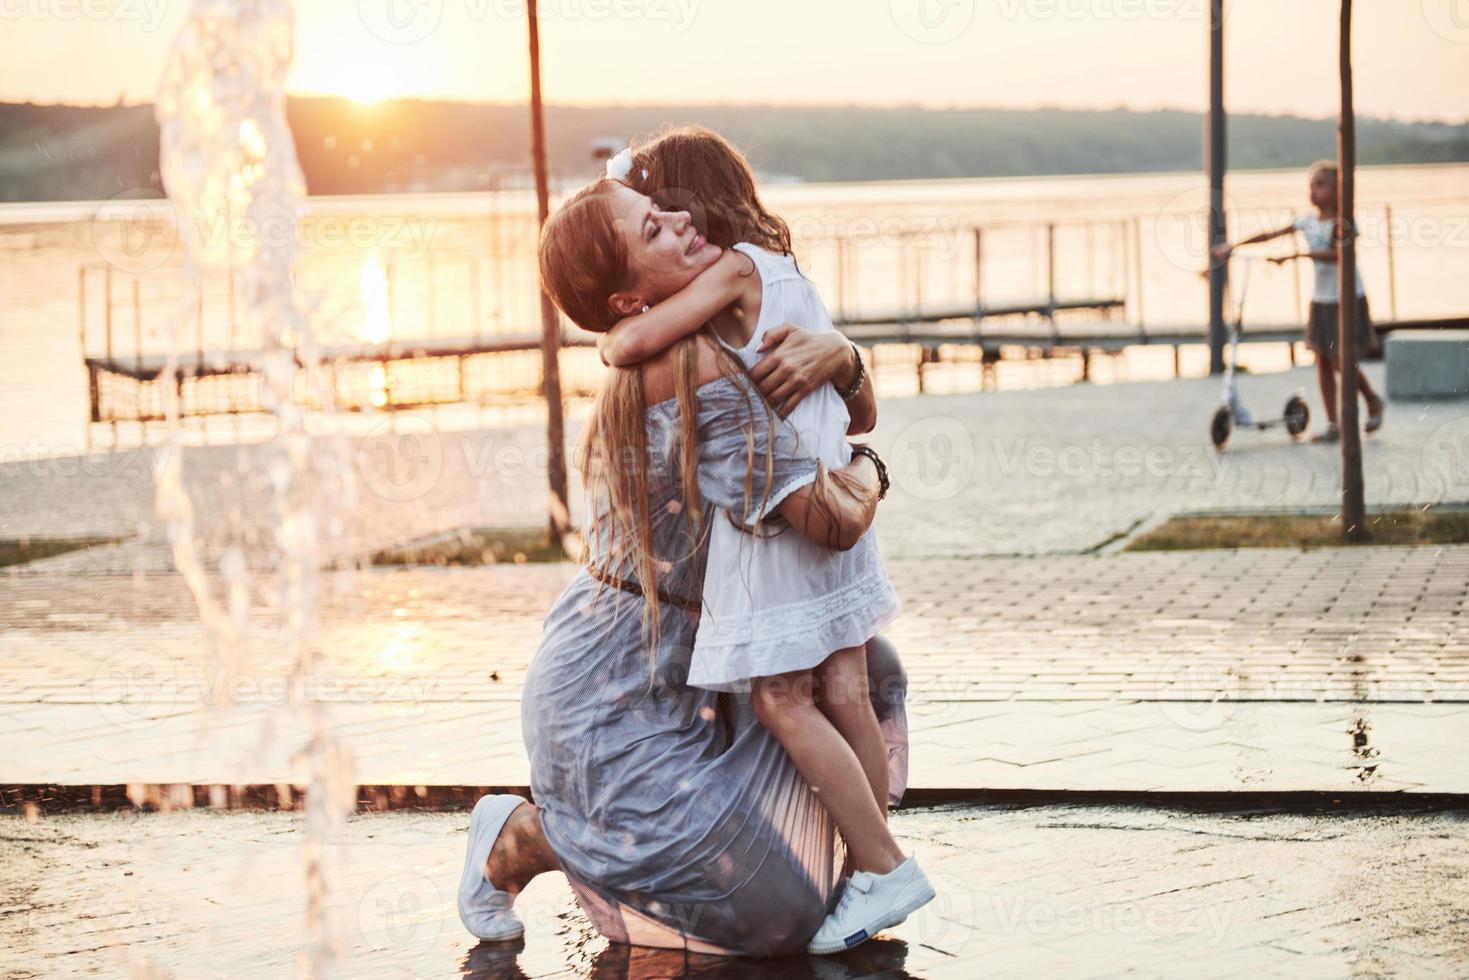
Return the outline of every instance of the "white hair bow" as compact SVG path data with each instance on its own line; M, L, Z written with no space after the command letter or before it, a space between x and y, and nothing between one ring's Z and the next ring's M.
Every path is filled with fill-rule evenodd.
M633 169L633 157L631 147L627 147L607 161L606 173L609 178L626 183ZM641 172L642 177L645 181L649 175L645 167Z

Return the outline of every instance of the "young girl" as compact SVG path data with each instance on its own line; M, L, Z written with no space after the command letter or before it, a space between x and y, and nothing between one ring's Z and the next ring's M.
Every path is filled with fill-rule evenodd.
M1236 247L1272 240L1300 231L1308 243L1307 252L1271 257L1270 262L1281 264L1303 258L1313 259L1315 269L1315 286L1311 303L1306 340L1308 348L1316 355L1318 379L1328 422L1326 430L1314 438L1315 442L1337 442L1340 437L1337 411L1339 322L1340 301L1337 256L1333 237L1337 215L1338 171L1334 162L1318 161L1308 171L1310 203L1317 209L1316 215L1302 215L1279 229L1262 232L1235 244L1222 244L1214 250L1215 259L1226 262ZM1376 347L1362 281L1359 269L1356 280L1358 348L1360 354L1370 353ZM1384 404L1364 372L1358 374L1359 386L1369 413L1364 431L1373 433L1382 426Z
M757 515L746 527L722 516L713 521L701 614L688 681L692 686L721 691L750 691L757 716L782 744L824 802L847 842L855 873L838 906L811 941L810 952L827 953L847 948L898 922L933 897L933 890L911 857L905 860L881 820L888 798L888 754L868 695L865 644L898 612L899 600L887 577L871 531L846 552L822 548ZM760 362L768 333L786 323L797 323L814 332L834 330L821 297L790 256L743 242L726 251L684 289L618 323L598 342L605 361L619 368L639 363L711 323L721 342L749 368ZM831 472L848 465L853 455L846 438L849 416L841 394L828 385L797 403L788 418L807 450ZM709 247L687 212L655 210L628 215L640 236L687 242L691 253ZM739 153L712 133L705 150L727 156L729 168L749 170ZM872 796L854 799L844 791L854 778L868 782ZM629 156L610 163L609 174L625 177L634 165ZM799 710L814 699L820 711Z

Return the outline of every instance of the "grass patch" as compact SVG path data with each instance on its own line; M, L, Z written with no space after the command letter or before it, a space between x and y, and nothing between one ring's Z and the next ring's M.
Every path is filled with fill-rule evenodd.
M104 537L66 538L68 539L28 537L15 539L0 539L0 566L17 565L72 551L116 544L125 539Z
M1176 517L1131 541L1124 551L1156 551L1279 547L1302 548L1336 547L1344 544L1340 517L1281 515ZM1368 515L1366 522L1368 543L1385 545L1469 544L1469 512L1402 510Z
M505 528L464 528L375 552L370 558L373 565L478 566L507 563L522 564L566 561L576 557L567 554L561 545L548 543L545 529Z

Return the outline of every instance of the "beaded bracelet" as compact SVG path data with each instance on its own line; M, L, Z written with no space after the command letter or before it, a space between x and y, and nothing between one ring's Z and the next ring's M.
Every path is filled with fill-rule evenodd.
M872 461L877 471L879 479L879 500L884 499L890 487L890 480L887 468L877 452L867 445L863 444L852 444L852 451L853 457L864 456Z

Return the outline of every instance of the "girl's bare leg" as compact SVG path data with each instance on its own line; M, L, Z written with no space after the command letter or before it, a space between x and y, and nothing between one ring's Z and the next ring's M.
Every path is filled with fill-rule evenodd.
M1316 365L1320 390L1328 422L1333 425L1337 425L1337 386L1335 362L1329 355L1318 352Z
M876 802L883 814L887 815L889 795L889 776L886 744L871 701L866 664L865 646L837 651L814 671L818 685L817 705L853 750L865 772Z
M890 873L905 859L888 830L882 811L875 800L865 772L851 746L815 704L811 671L800 671L754 680L752 703L758 719L783 745L803 777L807 780L835 821L844 838L855 868L881 875Z
M1358 387L1365 401L1370 414L1379 414L1383 407L1381 399L1371 384L1365 372L1358 370Z
M559 862L545 837L541 825L538 807L528 803L516 808L507 820L489 855L486 867L486 878L495 887L515 897L539 874L560 869Z

